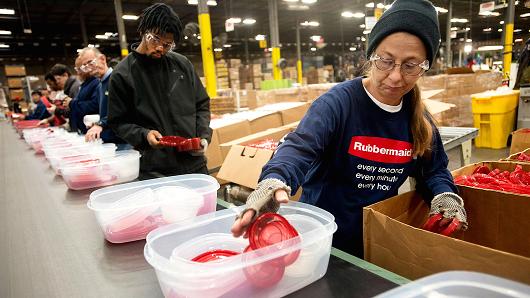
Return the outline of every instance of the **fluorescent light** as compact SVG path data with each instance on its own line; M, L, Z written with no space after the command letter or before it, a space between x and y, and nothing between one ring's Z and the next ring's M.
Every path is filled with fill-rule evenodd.
M226 44L222 46L226 48L230 48L233 46L230 44Z
M298 0L282 0L285 2L290 2L291 3L298 2Z
M462 18L452 18L451 21L453 23L467 23L468 21L468 19Z
M466 27L465 30L466 31L470 31L472 29L470 27Z
M502 32L503 31L502 27L501 29L498 29L498 32Z
M467 39L466 42L472 42L472 39Z
M525 18L526 17L530 17L530 13L523 13L525 14L521 14L520 17Z
M233 23L234 24L238 24L242 22L242 19L237 17L232 17L228 19L227 18L227 22Z
M247 18L243 20L243 24L250 25L254 24L255 22L256 24L256 20L252 18Z
M357 18L361 18L365 17L365 14L360 12L356 12L354 13L350 11L345 11L341 13L341 16L347 18L353 18L351 17Z
M255 36L255 40L261 41L259 40L265 40L265 35L263 35L259 34Z
M83 50L81 49L77 49L76 52L79 53Z
M498 45L496 46L483 46L478 48L477 51L489 51L502 50L503 48L503 46L502 45Z
M459 29L459 27L451 27L451 31L458 31Z
M104 35L109 37L114 35L114 33L110 32L105 32Z
M376 5L372 2L370 2L366 4L365 7L370 8L374 8L375 6Z
M223 51L222 48L214 48L214 51L217 52L222 52Z
M314 51L318 50L314 47L311 47L310 50L314 52Z
M500 14L499 12L485 11L481 12L479 12L479 15L486 16L499 16Z
M16 12L12 9L2 8L4 9L0 9L0 14L9 15L14 15L15 13Z
M208 6L217 6L217 2L214 0L208 0L207 3ZM190 5L198 5L198 0L189 0L186 2Z
M319 26L319 22L315 21L305 21L302 23L300 23L301 26L308 27L315 27Z
M439 13L447 13L448 11L448 10L442 7L435 7L436 11Z
M302 3L308 4L312 4L317 2L317 0L301 0Z
M311 40L315 42L317 42L321 40L321 36L317 35L314 35L310 37Z
M377 5L377 9L378 8L382 9L386 7L385 6L383 3L378 3Z
M484 28L483 30L484 32L488 32L492 31L492 28L490 27L488 28Z
M94 38L99 39L108 39L109 37L108 35L104 34L99 34L94 36L96 37Z
M0 48L9 48L11 47L7 44L0 44Z
M524 40L522 38L518 38L517 40L516 38L514 42L521 42Z
M11 35L12 33L11 31L5 30L0 30L0 35Z
M310 7L307 5L290 4L288 6L289 11L290 10L308 10Z
M356 48L354 47L350 47L349 50L353 52L354 51L356 51Z
M25 34L31 34L32 33L32 29L28 28L24 28L23 31Z
M465 45L464 48L464 52L466 53L470 53L472 50L472 45Z
M140 17L139 16L133 15L124 14L126 15L122 15L122 19L127 20L136 20Z
M366 41L366 38L365 37L361 37L361 41L364 41L362 42Z
M512 31L515 33L517 33L522 31L522 29L516 29Z
M504 21L500 21L499 24L502 24L500 25L504 24Z

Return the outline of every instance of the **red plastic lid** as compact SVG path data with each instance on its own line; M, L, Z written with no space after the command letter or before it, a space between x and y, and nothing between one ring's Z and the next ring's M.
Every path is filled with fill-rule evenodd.
M239 253L231 250L215 249L217 250L213 250L207 251L193 258L192 261L197 262L205 263L207 262L225 259L232 256L238 255Z
M258 249L293 238L298 236L298 233L292 225L281 215L274 213L264 213L256 219L249 229L248 233L250 245L253 249Z
M168 147L175 147L177 151L181 151L179 152L186 151L199 150L201 149L200 138L192 138L188 139L178 136L163 136L163 137L159 139L160 145Z
M281 260L277 259L273 259L268 261L254 265L245 267L243 270L246 277L249 282L254 286L260 288L265 288L270 287L278 283L283 277L285 270L285 266ZM253 250L249 244L244 251L245 253Z

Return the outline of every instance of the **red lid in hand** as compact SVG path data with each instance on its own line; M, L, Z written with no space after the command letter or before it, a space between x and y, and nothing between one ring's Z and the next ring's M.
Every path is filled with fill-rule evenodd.
M293 238L298 236L298 232L294 228L283 216L275 213L264 213L255 220L248 231L250 245L253 250L258 249Z
M238 255L240 253L229 250L217 249L215 250L211 250L203 253L193 258L192 261L197 262L205 263L207 262L225 259L232 256Z

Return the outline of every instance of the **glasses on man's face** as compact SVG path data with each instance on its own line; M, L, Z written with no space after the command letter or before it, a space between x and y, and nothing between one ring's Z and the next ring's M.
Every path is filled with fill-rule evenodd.
M163 41L159 37L154 34L150 33L147 33L146 36L146 40L152 45L156 48L157 47L162 47L165 51L169 51L174 49L175 47L175 43L173 42L161 42Z
M82 72L87 73L93 70L97 65L97 58L94 58L94 59L87 62L79 67L75 67L76 72Z
M426 60L420 63L408 62L397 64L394 59L383 58L374 53L369 60L375 63L376 68L380 70L385 72L393 70L395 66L399 66L402 74L410 76L418 76L422 74L429 69L429 62L430 61Z

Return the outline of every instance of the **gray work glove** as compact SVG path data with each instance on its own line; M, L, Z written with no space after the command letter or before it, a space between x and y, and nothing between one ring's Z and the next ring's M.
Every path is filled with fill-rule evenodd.
M268 212L274 212L278 211L279 207L279 203L274 199L274 195L275 191L279 189L284 189L289 195L292 189L279 179L272 178L268 178L263 180L259 182L256 188L249 196L246 203L247 208L238 216L242 217L244 213L250 210L256 211L252 221L260 215L260 214Z
M200 144L202 148L198 150L193 151L189 151L189 154L193 156L200 156L205 154L208 147L208 141L205 139L201 139Z
M462 230L466 230L468 225L467 220L467 215L464 207L464 203L462 198L458 195L454 193L450 192L445 192L435 196L431 203L431 208L429 214L431 216L440 213L442 214L444 218L451 219L456 217L460 221L462 225Z

